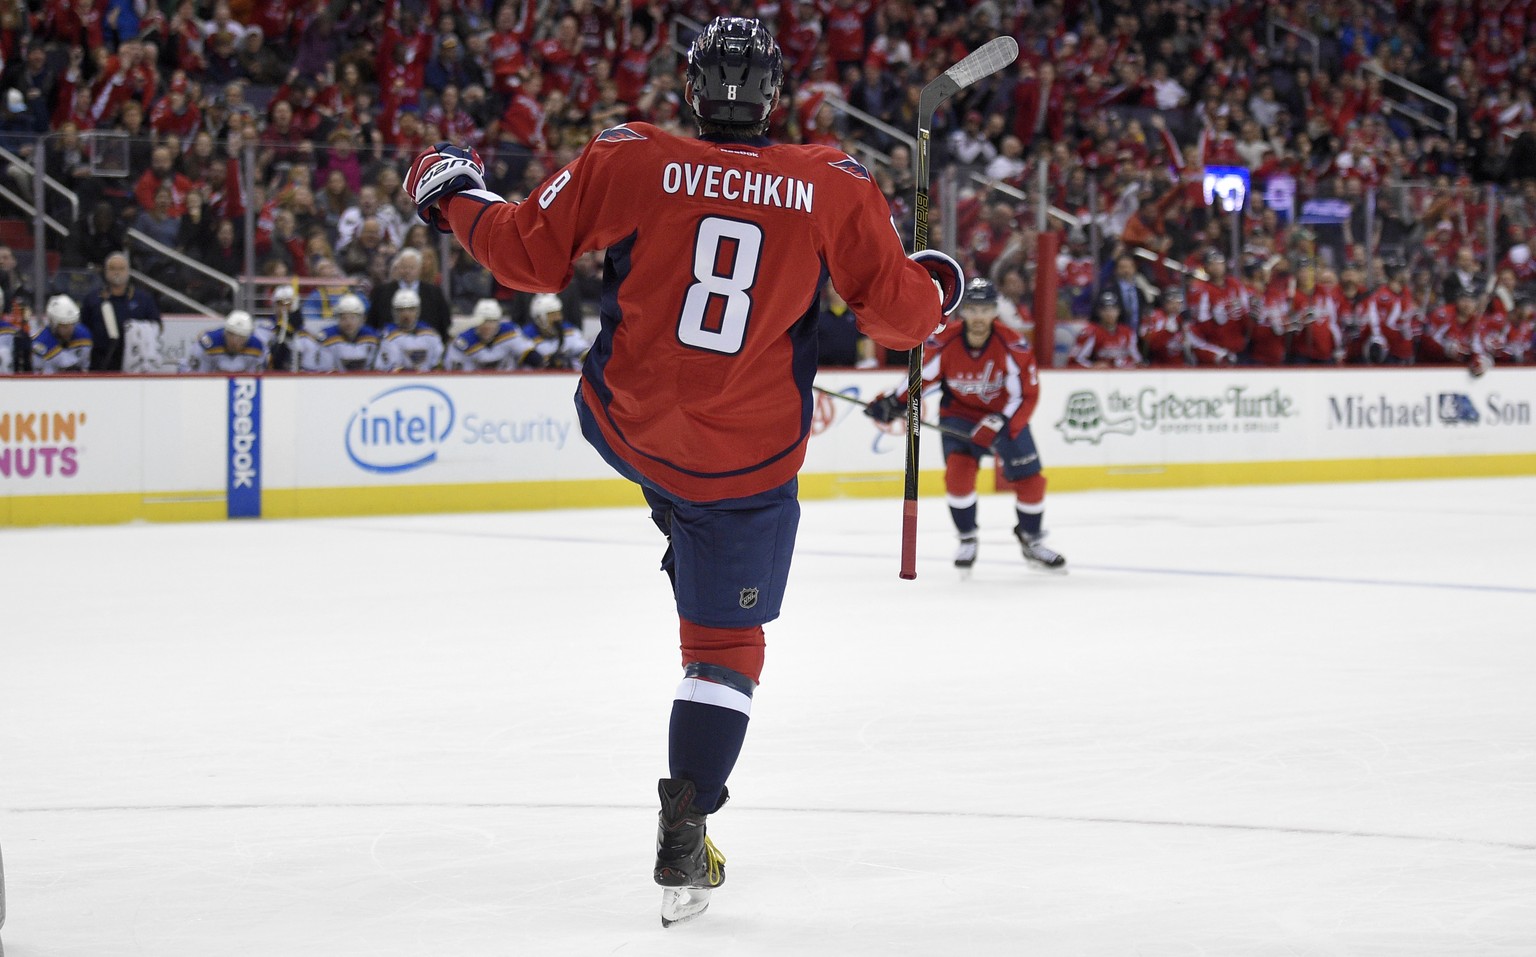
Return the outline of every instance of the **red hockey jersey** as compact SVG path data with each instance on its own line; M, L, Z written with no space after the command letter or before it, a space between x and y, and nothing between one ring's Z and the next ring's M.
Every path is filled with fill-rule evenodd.
M1343 300L1336 287L1316 286L1310 294L1299 290L1295 294L1292 307L1299 329L1292 342L1293 355L1318 363L1337 363L1342 361L1344 345L1339 319Z
M1142 350L1151 365L1160 367L1189 365L1189 358L1185 350L1184 317L1183 312L1171 312L1161 309L1153 309L1143 316L1140 329Z
M1231 353L1241 353L1247 345L1247 328L1249 304L1249 292L1237 277L1228 275L1219 283L1209 280L1196 282L1190 298L1190 303L1194 316L1193 329L1202 339Z
M1370 336L1385 342L1388 355L1398 361L1409 364L1414 360L1417 341L1421 333L1422 316L1408 288L1395 293L1389 286L1384 285L1375 290L1367 301L1366 318L1371 330Z
M782 485L799 471L810 431L819 289L825 273L854 311L862 331L887 348L908 350L942 323L938 297L926 269L905 257L884 197L865 168L841 152L823 147L679 138L647 124L634 123L601 132L577 158L516 206L482 190L460 193L441 203L461 244L505 286L532 292L560 291L572 280L572 261L587 251L606 249L600 333L584 364L582 394L614 453L662 488L697 502L743 497Z
M1016 437L1028 423L1038 401L1039 387L1036 361L1026 342L1015 333L1000 324L994 324L990 336L980 349L971 349L966 343L963 324L955 323L929 342L922 371L924 393L941 388L940 415L957 417L974 424L993 413L1001 414L1008 422L1008 433Z
M1270 284L1250 316L1248 338L1251 359L1255 365L1268 366L1282 366L1287 358L1292 309L1292 292L1287 282L1279 281Z
M1077 366L1087 368L1095 367L1134 368L1142 364L1135 335L1129 327L1119 323L1112 330L1091 321L1081 331L1070 354L1070 361Z

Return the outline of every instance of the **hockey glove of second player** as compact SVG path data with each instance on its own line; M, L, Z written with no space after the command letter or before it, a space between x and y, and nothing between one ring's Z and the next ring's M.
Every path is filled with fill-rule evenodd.
M1002 415L994 413L985 417L973 428L970 438L975 445L990 449L1006 427L1006 421Z
M415 204L420 217L439 232L448 233L452 231L445 217L436 205L440 200L459 192L471 189L484 189L484 165L475 149L458 147L444 142L422 152L415 158L402 186Z
M886 395L878 396L865 407L864 414L881 423L891 423L903 417L906 412L906 400L900 395L894 393Z
M951 257L939 250L921 250L911 254L909 257L927 270L937 289L940 297L942 313L946 317L954 313L959 306L965 289L965 278L961 266Z

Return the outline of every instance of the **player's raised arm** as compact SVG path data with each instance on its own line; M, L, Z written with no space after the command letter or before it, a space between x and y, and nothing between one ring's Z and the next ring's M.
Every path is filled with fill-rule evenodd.
M604 160L600 136L575 160L546 182L538 194L521 203L510 203L485 188L483 163L475 150L443 143L418 155L403 185L424 221L441 232L452 233L476 261L489 270L504 285L531 292L558 292L570 284L573 261L584 252L608 246L622 238L621 217L601 215L614 199L608 193L612 185L594 168Z

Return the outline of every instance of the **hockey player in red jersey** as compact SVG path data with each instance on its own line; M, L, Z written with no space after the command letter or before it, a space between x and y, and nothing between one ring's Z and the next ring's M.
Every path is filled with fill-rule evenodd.
M1138 351L1136 337L1130 327L1121 324L1121 305L1119 296L1113 291L1106 289L1099 294L1096 301L1094 321L1087 324L1079 335L1070 355L1071 364L1085 368L1135 368L1144 364Z
M1339 323L1342 301L1334 273L1327 269L1317 271L1313 265L1305 264L1298 267L1298 288L1293 298L1292 311L1296 328L1289 361L1293 364L1341 364L1344 356L1344 343Z
M1505 365L1529 364L1536 355L1532 350L1536 345L1536 298L1529 293L1521 292L1516 294L1514 309L1508 319L1508 330L1503 343L1493 357L1498 364Z
M1182 288L1171 284L1162 293L1156 306L1144 316L1140 329L1141 351L1152 367L1183 367L1191 364L1192 360L1187 350L1185 328L1188 318L1185 308L1185 298Z
M941 390L940 423L946 430L941 442L946 464L946 497L960 540L954 564L966 571L976 560L978 540L976 480L981 457L991 454L1000 462L1004 479L1016 494L1014 534L1028 562L1050 570L1064 570L1066 558L1041 544L1046 481L1028 423L1040 396L1036 361L1027 343L997 321L998 293L991 281L977 277L967 285L961 309L964 323L946 329L927 346L922 374L924 391ZM906 386L872 401L865 412L880 422L895 422L905 413Z
M1372 292L1366 301L1366 322L1370 330L1364 351L1366 362L1396 365L1411 365L1414 361L1417 341L1421 333L1422 313L1407 284L1408 274L1406 261L1392 260L1385 264L1387 281Z
M1352 364L1365 363L1365 349L1373 334L1369 324L1367 294L1363 285L1364 271L1358 264L1351 263L1345 265L1341 271L1338 289L1340 335L1345 361Z
M1261 266L1256 281L1258 288L1250 308L1248 338L1251 362L1259 366L1279 366L1285 364L1290 339L1289 330L1292 297L1291 278L1288 268L1277 276L1269 269Z
M1226 257L1218 251L1212 250L1205 257L1208 279L1196 281L1190 295L1190 305L1194 318L1192 330L1201 339L1234 358L1244 352L1248 344L1247 333L1249 294L1241 279L1228 273Z
M1480 350L1477 336L1478 314L1478 301L1476 293L1469 288L1464 287L1458 290L1454 300L1438 307L1426 318L1424 333L1419 341L1419 359L1422 363L1436 365L1469 363Z
M639 484L668 545L663 561L678 608L684 677L673 702L669 738L670 776L659 781L661 808L654 879L663 886L663 923L695 917L724 879L724 859L706 836L705 819L726 802L726 780L740 752L764 658L763 625L780 614L799 514L796 478L811 430L819 290L825 273L852 307L862 332L889 349L910 350L936 329L963 289L960 267L940 252L905 256L882 193L863 166L835 148L772 144L764 137L783 79L782 53L757 20L721 17L700 32L689 52L685 92L699 123L700 138L681 138L641 122L605 129L575 159L517 205L487 191L477 155L445 144L418 156L404 184L424 219L454 236L503 285L532 292L558 292L572 280L572 262L588 251L606 249L600 331L584 362L575 404L584 436L616 471Z

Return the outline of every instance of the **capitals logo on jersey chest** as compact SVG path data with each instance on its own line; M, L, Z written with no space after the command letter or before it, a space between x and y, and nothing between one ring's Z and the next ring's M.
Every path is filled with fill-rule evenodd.
M946 388L954 395L975 397L985 403L990 403L1000 395L1004 389L1005 379L1003 372L996 369L994 362L989 359L979 371L958 371L947 373L945 377Z

